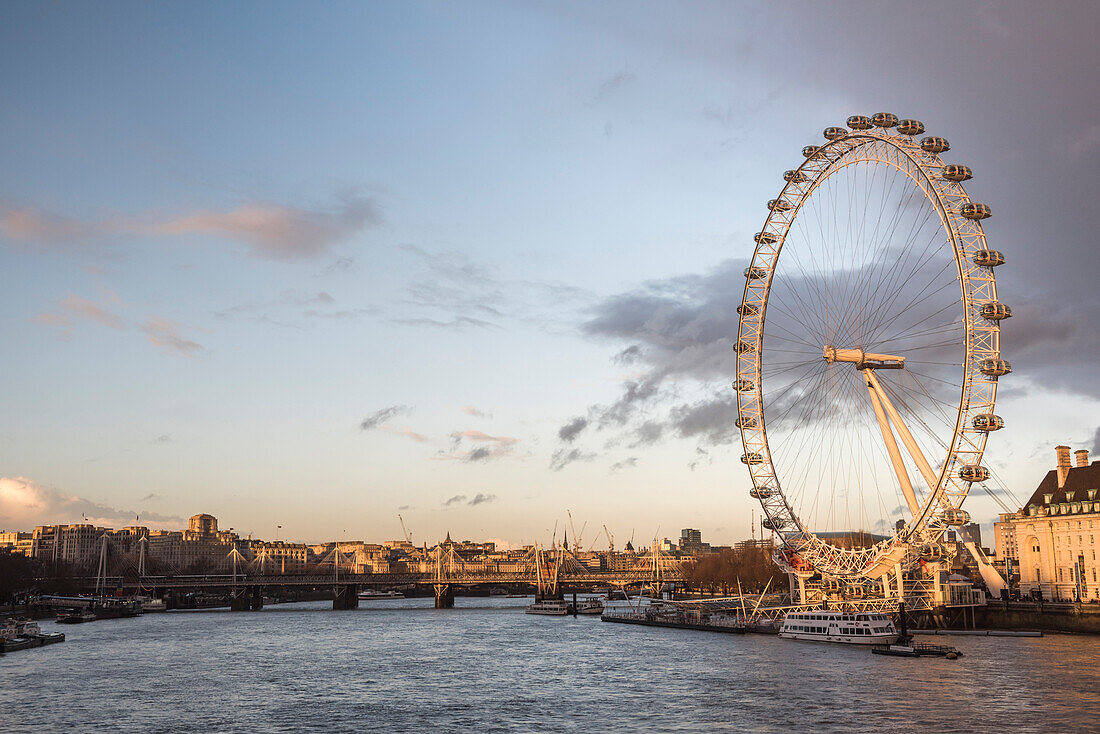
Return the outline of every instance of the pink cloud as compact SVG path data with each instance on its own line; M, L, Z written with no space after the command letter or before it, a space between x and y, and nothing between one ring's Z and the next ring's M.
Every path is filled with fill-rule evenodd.
M77 322L89 321L118 330L128 330L133 329L144 333L150 343L161 350L186 356L194 356L203 351L202 345L182 335L180 324L169 319L155 316L150 317L139 323L132 322L109 311L97 302L71 294L60 301L56 310L39 314L31 318L32 322L59 329L64 337L70 337Z
M9 208L0 213L0 235L11 240L49 245L66 245L83 240L95 240L110 236L158 236L173 237L193 235L228 239L243 243L254 256L279 260L307 259L329 254L335 245L381 220L379 207L374 200L361 194L348 192L337 196L327 204L310 208L269 203L246 204L227 211L202 210L168 217L153 215L85 220L64 217L27 207Z

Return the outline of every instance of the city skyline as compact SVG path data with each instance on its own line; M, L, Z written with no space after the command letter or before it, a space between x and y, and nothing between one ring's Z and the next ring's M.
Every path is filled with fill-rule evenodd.
M129 5L12 6L0 31L0 76L12 102L0 112L7 175L0 181L0 270L8 304L0 331L7 349L0 448L0 530L88 518L93 522L177 528L193 510L248 520L237 532L269 537L277 525L296 540L350 537L400 538L399 511L421 541L455 536L515 543L549 540L554 520L566 514L646 538L690 526L718 544L748 538L754 507L732 422L730 352L745 260L782 175L827 125L882 109L918 117L976 172L969 191L993 208L988 242L1009 257L997 278L1016 315L1004 325L1005 355L1015 367L997 402L1008 427L992 440L985 461L1021 503L1050 468L1050 446L1096 447L1098 391L1087 364L1097 357L1092 171L1100 154L1093 7L1080 3L1050 14L1024 5L930 5L901 32L889 8L867 13L819 6L715 5L632 14L629 5L341 5L304 30L293 5L181 6L160 11ZM966 507L987 528L999 507L977 490Z

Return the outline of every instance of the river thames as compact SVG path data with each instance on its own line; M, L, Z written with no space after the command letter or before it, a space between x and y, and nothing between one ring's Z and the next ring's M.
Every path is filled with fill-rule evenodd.
M854 647L789 641L763 635L731 635L602 623L598 617L558 618L524 615L525 599L458 598L454 610L434 610L432 598L364 602L358 610L332 612L328 602L270 605L260 612L194 611L149 614L133 620L108 620L67 628L43 621L44 631L65 630L69 639L62 644L0 656L0 690L4 691L0 731L47 731L476 731L493 732L600 731L1023 732L1100 731L1100 637L1051 635L1039 639L972 637L927 639L957 645L965 654L958 660L889 658Z

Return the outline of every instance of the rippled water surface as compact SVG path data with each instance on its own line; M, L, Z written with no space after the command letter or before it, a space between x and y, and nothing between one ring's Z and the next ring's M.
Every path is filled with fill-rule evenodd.
M959 637L947 639L966 653L958 661L873 656L868 650L755 635L734 635L609 624L594 618L558 618L523 615L524 599L459 598L453 610L433 610L431 599L370 601L357 610L334 612L325 602L270 606L259 612L200 611L170 612L61 628L70 638L62 644L0 656L0 730L7 732L102 731L422 731L431 730L503 732L519 731L1004 732L1100 731L1100 637L1052 635L1040 639Z

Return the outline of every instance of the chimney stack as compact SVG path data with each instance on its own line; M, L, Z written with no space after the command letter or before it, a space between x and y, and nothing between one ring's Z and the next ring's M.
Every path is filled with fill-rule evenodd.
M1089 464L1089 454L1088 450L1081 449L1074 452L1077 467L1087 467Z
M1071 466L1070 453L1070 447L1063 445L1056 446L1057 466L1057 485L1060 490L1064 486Z

